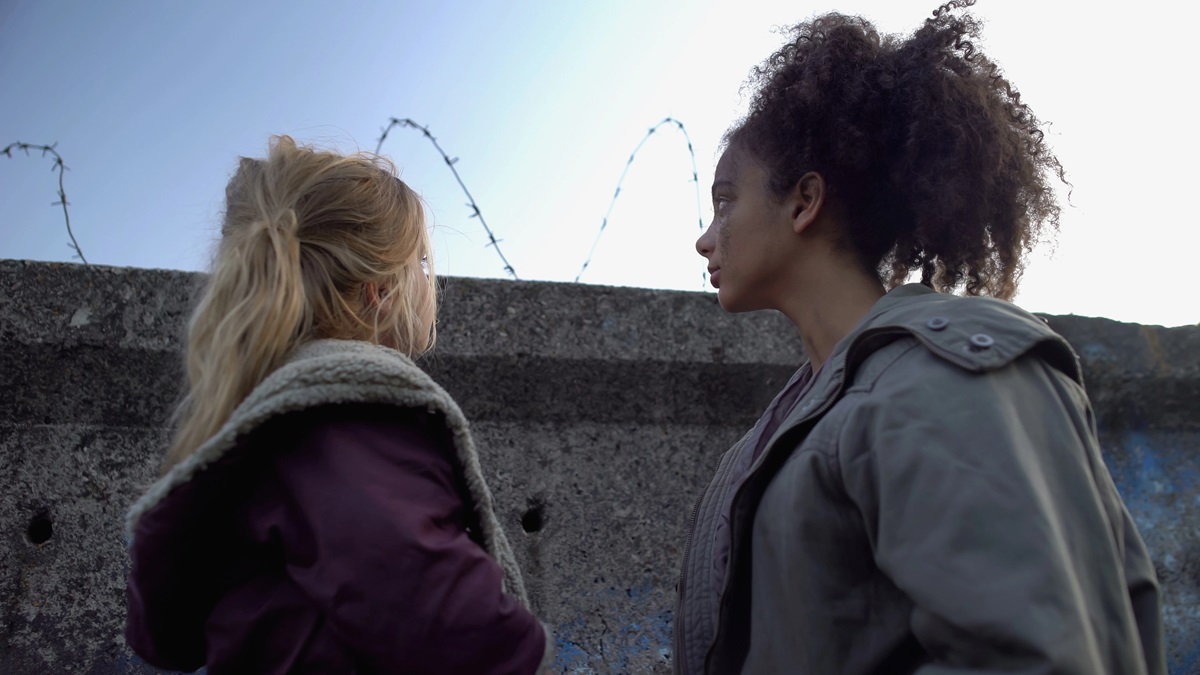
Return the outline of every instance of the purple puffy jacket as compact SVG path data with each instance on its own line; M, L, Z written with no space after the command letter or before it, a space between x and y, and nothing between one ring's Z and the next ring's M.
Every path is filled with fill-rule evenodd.
M442 416L384 405L341 404L287 414L266 422L217 462L171 492L138 520L131 552L126 640L152 666L188 672L207 665L209 673L395 673L532 674L543 658L547 637L537 618L502 590L502 570L476 540L476 518Z

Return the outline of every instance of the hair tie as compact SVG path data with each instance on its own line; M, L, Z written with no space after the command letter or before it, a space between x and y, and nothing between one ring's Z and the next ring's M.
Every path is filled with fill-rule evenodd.
M296 237L298 233L298 221L294 209L286 208L275 213L273 217L261 218L257 220L257 231L264 231L269 235L276 237Z

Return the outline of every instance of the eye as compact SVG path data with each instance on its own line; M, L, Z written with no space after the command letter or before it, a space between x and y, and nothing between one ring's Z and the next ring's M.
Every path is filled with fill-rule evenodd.
M714 199L714 209L717 214L722 214L726 209L730 203L730 201L727 197L719 196Z

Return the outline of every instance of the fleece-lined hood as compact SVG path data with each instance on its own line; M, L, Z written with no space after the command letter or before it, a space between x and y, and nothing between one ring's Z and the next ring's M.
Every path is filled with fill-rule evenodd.
M440 414L445 420L478 518L483 546L504 570L505 591L528 607L529 601L518 564L496 515L492 496L487 486L465 416L450 395L401 352L369 343L338 340L320 340L302 345L286 363L266 378L234 411L225 425L209 440L152 485L131 507L126 518L126 536L132 543L140 518L181 486L188 483L239 446L237 442L274 417L320 406L352 403L383 404Z

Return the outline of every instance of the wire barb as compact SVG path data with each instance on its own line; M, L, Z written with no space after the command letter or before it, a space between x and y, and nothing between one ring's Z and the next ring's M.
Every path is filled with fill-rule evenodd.
M699 228L702 232L704 228L701 206L698 173L693 145L685 126L681 121L672 117L667 117L649 129L630 155L619 179L611 201L603 218L598 232L587 257L575 279L576 284L588 268L592 260L599 242L609 223L609 219L618 198L621 193L623 183L630 168L641 149L650 137L663 125L674 124L684 136L692 164L692 181L695 185L696 193L697 219ZM707 274L702 272L702 279L707 280Z
M64 179L65 172L69 169L62 158L56 150L57 142L49 145L35 145L17 141L9 144L0 153L11 159L13 148L23 151L26 155L30 157L30 150L40 150L43 158L49 155L54 156L54 161L51 166L51 172L58 172L58 193L59 201L53 202L52 205L61 205L68 234L70 238L69 246L74 252L75 256L84 264L89 264L84 255L72 230L68 209L69 203L65 192Z
M513 267L500 250L499 243L492 230L486 222L480 209L456 169L455 164L459 161L458 157L451 158L441 147L428 128L409 118L402 119L394 117L389 119L388 125L384 128L378 141L375 153L379 154L390 131L396 127L410 128L418 130L429 140L440 154L464 193L468 199L468 206L472 211L470 218L478 218L488 236L490 246L494 248L502 261L504 270L515 280L519 278Z

